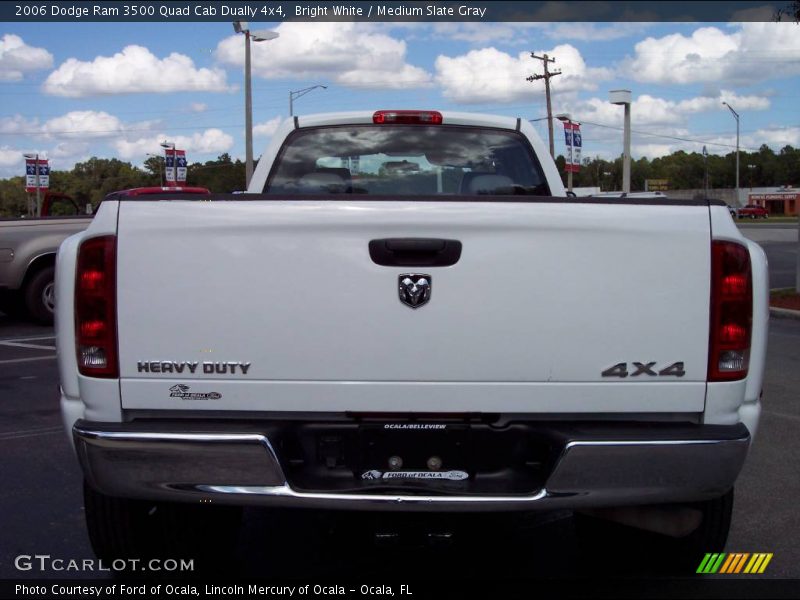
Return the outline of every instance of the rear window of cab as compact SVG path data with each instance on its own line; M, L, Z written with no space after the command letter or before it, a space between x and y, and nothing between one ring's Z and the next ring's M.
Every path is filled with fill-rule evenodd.
M333 194L419 196L539 195L547 196L550 192L540 166L527 139L518 132L500 129L447 125L368 124L297 129L287 138L275 161L263 193L270 195L328 195Z

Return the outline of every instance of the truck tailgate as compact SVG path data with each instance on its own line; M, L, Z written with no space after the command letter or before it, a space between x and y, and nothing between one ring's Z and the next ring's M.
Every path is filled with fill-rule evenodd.
M121 202L118 236L118 327L122 406L131 409L299 411L484 412L700 412L704 405L709 330L710 260L709 216L707 206L601 204L564 202L284 201ZM368 242L387 238L435 238L461 241L463 254L455 265L443 267L378 266L370 257ZM398 277L409 272L431 276L430 302L414 310L398 297ZM602 373L620 362L631 370L627 378ZM676 361L683 363L683 376L656 374ZM633 362L652 366L634 376Z

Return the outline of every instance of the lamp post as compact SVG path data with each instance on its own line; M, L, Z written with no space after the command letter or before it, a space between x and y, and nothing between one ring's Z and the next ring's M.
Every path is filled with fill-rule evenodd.
M39 161L39 153L33 153L27 154L27 153L22 155L27 159L35 159L35 176L36 198L36 209L35 216L40 218L41 214L41 199L40 184Z
M172 149L173 161L173 182L171 187L177 187L177 156L176 147L175 143L169 142L165 141L160 144L161 147L165 149Z
M294 91L289 91L289 117L293 116L293 104L294 100L299 98L313 90L317 88L327 89L327 86L323 85L315 85L300 90Z
M623 162L623 193L630 193L630 189L631 133L631 94L630 90L611 90L609 93L609 99L610 103L618 105L624 105L624 139Z
M257 42L268 41L279 37L279 33L274 31L268 30L255 31L251 32L247 21L235 21L233 24L234 32L245 34L245 116L246 120L245 127L246 175L246 187L248 187L253 174L252 105L251 64L251 58L250 41Z
M702 149L702 152L704 164L704 198L707 199L708 197L709 182L708 175L708 162L707 164L708 156L707 147L704 145Z
M157 160L159 167L159 179L161 187L164 187L164 180L162 166L162 159L161 155L150 153L146 153L146 156L153 157L157 158Z
M736 121L736 173L735 177L736 193L736 200L739 204L739 148L740 122L740 116L728 103L723 101L722 104L726 106L732 113Z
M573 144L569 144L569 151L570 154L567 174L568 181L567 183L569 192L573 192L573 173L572 169L573 159ZM561 113L554 116L561 121L570 125L570 136L572 135L572 131L571 127L573 122L569 113Z

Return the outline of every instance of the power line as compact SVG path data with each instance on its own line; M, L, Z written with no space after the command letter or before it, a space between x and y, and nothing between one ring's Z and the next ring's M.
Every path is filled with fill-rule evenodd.
M630 130L634 133L645 136L654 137L701 144L712 145L729 148L735 148L735 145L696 139L677 136L672 136L664 134L659 134L637 130ZM613 130L622 131L623 128L584 120L580 120L581 123ZM749 151L755 151L757 150L744 148Z

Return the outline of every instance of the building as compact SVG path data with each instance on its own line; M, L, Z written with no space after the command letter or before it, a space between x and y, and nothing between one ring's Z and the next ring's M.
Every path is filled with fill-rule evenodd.
M756 188L749 192L747 203L767 208L770 215L777 216L793 216L797 215L800 208L800 190L789 186L778 188Z

